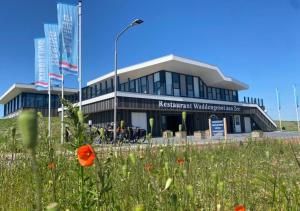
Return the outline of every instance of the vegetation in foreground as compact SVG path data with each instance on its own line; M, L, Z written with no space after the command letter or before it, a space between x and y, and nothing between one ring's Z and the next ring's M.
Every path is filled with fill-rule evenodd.
M48 140L43 118L39 117L39 122L37 126L36 116L32 113L19 121L19 132L12 128L8 137L9 142L0 148L0 210L41 210L46 208L54 210L196 210L231 210L235 207L244 207L248 210L297 210L300 206L300 164L298 160L300 156L300 149L299 140L282 141L278 140L249 141L245 143L237 143L202 146L186 145L179 147L171 146L149 146L145 148L138 146L133 148L93 147L88 142L90 138L81 113L70 107L67 121L74 135L70 143L63 146L53 144L54 140ZM20 131L22 135L23 145L16 136ZM38 126L39 132L34 132Z

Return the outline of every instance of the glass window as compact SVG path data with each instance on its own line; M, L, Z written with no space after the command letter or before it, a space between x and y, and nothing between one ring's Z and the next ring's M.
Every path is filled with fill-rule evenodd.
M141 93L147 94L147 80L146 76L144 77L142 77L141 80Z
M216 88L217 100L221 100L220 91L220 89L218 88Z
M153 75L149 75L148 78L148 92L149 94L153 94L154 93L153 86L154 81L153 80Z
M187 95L186 92L186 76L184 75L180 75L180 84L181 92L181 96L185 97Z
M120 85L120 89L121 91L125 91L125 84L124 83Z
M226 89L225 92L225 101L229 101L229 90Z
M35 99L34 98L34 94L27 93L26 96L26 107L34 107L34 103Z
M36 95L36 107L44 107L44 96L42 95Z
M161 94L160 91L160 73L158 72L154 74L154 86L155 92L154 90L155 94L160 95Z
M229 90L229 101L233 101L233 95L232 90Z
M233 92L233 101L237 102L238 100L237 91L233 91L232 94Z
M135 92L135 80L131 80L130 82L129 91L131 92Z
M193 82L193 77L191 76L187 76L187 89L188 97L194 97Z
M172 88L172 73L168 72L166 72L166 94L169 95L173 95Z
M139 78L135 80L135 92L140 93L140 79Z
M194 96L197 98L199 98L199 81L198 77L194 77L193 81L194 79L193 83L194 81Z
M124 82L124 88L125 92L129 92L129 85L127 81L125 84Z
M212 99L215 100L216 100L216 88L212 88Z
M113 92L112 91L112 87L111 80L109 79L106 81L107 85L107 93Z
M210 87L207 88L208 92L208 99L210 99L211 101L212 97L212 88Z
M178 73L174 73L172 74L173 86L173 90L174 96L180 96L180 78Z

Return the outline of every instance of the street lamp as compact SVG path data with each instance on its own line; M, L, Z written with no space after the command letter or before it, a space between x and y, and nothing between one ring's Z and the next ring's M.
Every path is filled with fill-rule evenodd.
M132 27L143 23L143 20L139 19L136 19L133 21L127 26L118 34L117 35L115 41L115 66L114 83L114 143L116 143L116 131L117 113L117 83L117 71L118 67L117 48L117 43L122 34L124 34L128 29Z

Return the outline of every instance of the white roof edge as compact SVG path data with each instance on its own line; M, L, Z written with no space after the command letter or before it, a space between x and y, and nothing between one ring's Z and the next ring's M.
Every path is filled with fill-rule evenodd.
M20 89L24 88L29 89L35 89L35 85L31 84L24 84L20 83L16 83L12 85L0 98L0 104L1 104L5 97L11 92L15 89L19 88ZM70 93L74 92L75 93L79 91L77 89L69 88L65 88L63 89L67 92L72 92ZM62 89L59 87L52 87L52 90L56 91L60 91Z
M248 89L249 87L248 85L242 82L231 77L229 77L225 76L217 66L212 65L189 59L177 56L172 55L174 60L180 61L185 63L192 64L198 66L202 66L211 69L215 70L221 76L224 81L232 82L237 84L241 86L245 89Z
M161 57L144 62L143 62L133 65L123 68L118 69L118 74L120 74L128 72L132 70L133 70L145 67L152 65L157 64L168 61L174 59L174 55L170 54L172 55L169 55ZM112 71L108 73L93 80L87 82L87 86L94 84L98 82L114 76L114 71Z
M16 89L16 84L13 84L0 98L0 103L3 99L3 97L4 99L6 95L7 96L15 87Z
M249 87L248 85L233 78L225 76L223 74L217 66L212 65L189 59L177 56L176 56L172 54L165 56L161 57L151 60L137 64L123 68L122 68L118 70L118 74L120 74L128 72L137 69L157 64L162 63L168 61L174 60L185 63L190 64L197 66L200 66L208 68L216 71L220 75L223 80L228 82L235 83L242 87L242 89L248 89ZM89 86L98 82L114 76L114 71L113 71L104 75L93 80L87 82L87 86Z

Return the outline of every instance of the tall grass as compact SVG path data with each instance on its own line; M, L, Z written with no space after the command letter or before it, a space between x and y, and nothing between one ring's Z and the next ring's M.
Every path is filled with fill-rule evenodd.
M169 145L165 146L129 147L124 148L109 146L104 148L100 146L94 146L97 156L93 165L89 167L80 166L77 159L77 147L87 144L90 139L88 131L83 122L83 115L75 108L69 107L67 123L73 135L70 141L63 146L59 144L59 138L48 139L43 118L39 116L39 132L38 145L35 149L37 172L32 172L32 159L21 144L18 129L15 137L12 133L7 133L5 144L0 149L0 210L35 210L39 204L44 208L55 202L61 210L205 210L233 210L234 205L243 204L249 210L297 210L300 206L300 140L275 140L267 139L260 141L250 141L243 143L232 143L213 145L189 145L177 146ZM36 200L37 190L43 190L37 204ZM12 142L19 147L9 147ZM34 175L40 175L38 183Z

